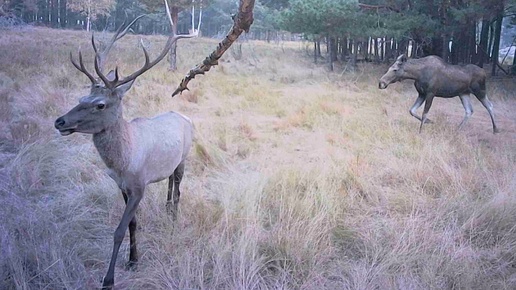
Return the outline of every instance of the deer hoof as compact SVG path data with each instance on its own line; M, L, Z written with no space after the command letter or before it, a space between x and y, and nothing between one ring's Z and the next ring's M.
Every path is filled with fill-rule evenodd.
M108 279L107 280L105 276L103 279L102 288L100 289L105 290L109 290L113 289L114 283L114 278Z
M128 261L125 266L126 270L131 271L136 271L138 267L138 262L137 260L135 261Z
M429 119L426 119L424 123L427 124L433 124L434 122Z

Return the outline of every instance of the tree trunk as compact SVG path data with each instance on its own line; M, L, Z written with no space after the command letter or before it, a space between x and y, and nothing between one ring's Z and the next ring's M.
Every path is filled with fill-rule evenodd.
M493 58L492 57L492 51L494 39L494 27L495 23L493 21L492 25L489 26L488 50L487 51L488 57L489 55L487 62L490 63Z
M383 57L384 62L389 62L390 60L392 48L393 39L391 38L387 38L386 36L384 43L384 59Z
M379 57L380 55L379 61L382 62L384 61L385 45L385 39L383 36L380 40L380 46Z
M66 9L67 1L65 0L60 0L60 12L59 19L60 27L62 28L66 28L67 26L68 21L67 16L67 7Z
M454 39L451 43L451 49L449 57L449 62L450 62L455 65L458 63L458 53L459 47L458 42L461 40L456 40Z
M344 61L345 61L348 54L348 41L346 37L342 37L340 42L341 46L341 60Z
M450 38L448 34L447 33L443 33L442 39L441 52L441 56L444 60L445 62L449 62L450 60ZM454 43L456 42L452 42L452 46L451 50L453 51Z
M376 37L373 38L374 54L374 59L375 63L379 63L380 58L379 55L378 38Z
M498 63L499 51L500 40L502 24L503 16L503 9L500 9L496 18L496 19L493 44L492 57L492 63L493 61L492 69L492 73L491 71L492 76L496 76L496 68Z
M329 57L329 70L332 71L334 70L334 61L338 60L337 59L337 48L336 41L335 37L332 37L328 36L327 39L328 39Z
M478 52L476 49L476 43L475 39L476 35L476 24L475 22L472 22L468 23L468 56L467 63L476 63L476 62L478 56Z
M59 24L58 23L59 5L58 0L50 0L51 10L51 25L53 28L57 28Z
M511 71L511 75L516 75L516 48L515 48L513 56L513 61Z
M168 56L169 66L169 70L172 71L176 71L177 69L177 42L174 42L170 49L170 52ZM178 15L180 10L178 6L174 6L172 7L171 8L171 17L174 24L172 27L172 32L177 35L178 29Z
M319 58L322 58L321 49L321 40L319 39L316 40L317 44L316 49L316 53Z
M400 40L398 43L398 52L397 54L398 56L402 54L406 54L407 45L406 44L406 40Z
M314 40L314 63L317 64L318 55L317 52L317 42L318 41Z
M358 51L359 46L359 42L355 39L354 39L352 44L353 46L353 52L351 62L351 66L354 68L352 69L356 69L357 65Z
M490 56L487 54L488 50L488 44L489 26L489 22L488 20L484 18L482 22L481 34L480 36L479 51L477 64L481 67L483 67L484 61Z

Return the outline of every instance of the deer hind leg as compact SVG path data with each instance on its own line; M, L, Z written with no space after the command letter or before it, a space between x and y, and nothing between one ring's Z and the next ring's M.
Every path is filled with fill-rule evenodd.
M114 243L112 255L108 270L103 280L103 285L102 289L112 289L114 284L114 274L116 261L120 247L125 235L125 233L130 223L135 216L136 210L143 196L143 187L132 190L128 190L125 195L127 198L126 207L119 225L115 231L114 236Z
M481 92L483 93L475 94L475 95L477 98L487 110L490 116L492 122L493 128L493 133L498 133L500 132L495 123L493 109L493 105L485 94L485 92Z
M459 131L465 125L470 117L473 113L473 108L470 102L469 95L465 94L467 95L460 95L459 97L465 110L465 114L464 118L460 124L459 125Z
M422 118L418 116L416 112L419 107L424 103L425 99L424 95L419 95L415 102L409 111L411 115L420 121L422 121ZM432 123L433 122L429 119L428 119L424 122L428 123Z
M422 131L422 128L424 123L427 122L427 115L432 104L434 96L432 95L428 95L425 100L425 104L420 126L419 133L423 132Z
M183 177L184 171L184 162L181 162L175 170L172 176L169 177L168 191L167 200L167 210L169 214L172 214L173 220L177 220L178 205L180 197L180 191L179 187Z

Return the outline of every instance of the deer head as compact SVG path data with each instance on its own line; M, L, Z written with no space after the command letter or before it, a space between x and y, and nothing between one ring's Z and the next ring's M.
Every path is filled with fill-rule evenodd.
M407 60L407 58L404 53L397 58L397 59L394 64L389 67L388 71L380 78L379 83L379 89L386 89L389 84L394 83L400 81L404 74L404 65Z
M94 36L92 34L92 45L95 52L94 66L98 79L93 76L85 67L83 60L82 54L79 50L79 64L74 59L70 52L70 59L72 63L76 68L87 76L91 82L91 86L90 93L80 99L79 104L55 121L55 127L63 135L69 135L75 132L94 134L98 133L115 124L122 116L122 110L121 101L124 95L131 87L137 77L141 75L161 61L166 55L172 46L178 39L194 37L196 35L177 35L173 34L169 37L165 46L157 58L152 61L149 58L148 52L142 44L145 59L145 63L140 69L126 77L120 78L117 68L106 75L102 72L105 64L107 55L115 41L123 37L133 23L141 17L138 17L126 27L122 25L111 39L103 51L99 51L96 45Z

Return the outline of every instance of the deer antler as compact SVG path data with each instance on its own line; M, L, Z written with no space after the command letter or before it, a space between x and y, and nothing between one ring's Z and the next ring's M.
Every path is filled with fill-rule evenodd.
M146 15L145 14L137 17L126 26L126 19L122 24L117 30L110 40L105 46L103 51L99 53L98 52L99 62L99 66L102 72L103 70L104 72L104 67L106 62L107 56L109 53L114 43L118 40L124 37L127 33L132 25L138 20ZM92 34L92 43L94 43L94 34ZM94 47L95 53L97 53L95 45L92 47Z
M177 35L172 32L169 37L165 46L161 52L158 57L151 62L147 51L142 42L142 48L144 53L145 59L145 63L140 69L128 76L122 79L119 79L118 70L116 67L115 72L115 76L114 80L110 80L104 75L102 71L101 54L97 52L97 49L94 41L92 36L92 44L94 49L96 53L95 62L95 68L96 72L101 79L108 88L114 88L127 83L131 82L161 61L167 54L174 43L178 40L184 38L190 38L198 36L196 33L185 35ZM170 12L168 4L166 0L164 0L167 12L170 16ZM120 38L113 37L115 40ZM172 21L170 25L174 25Z
M73 59L72 53L70 51L70 60L75 67L80 71L84 73L90 80L93 83L91 84L95 84L96 83L96 79L88 72L84 65L81 50L80 52L80 48L78 53L79 57L79 61L80 65L77 64Z
M92 34L92 42L94 50L96 55L96 60L98 57L100 63L99 67L101 71L103 70L107 55L111 49L114 43L115 42L126 35L130 28L136 21L145 16L146 15L140 15L133 20L129 25L125 26L125 19L121 26L117 30L109 42L101 53L98 53L95 43L94 34ZM70 51L70 60L74 66L88 77L93 84L97 83L97 81L92 74L88 72L84 65L81 50L80 52L80 48L78 53L79 57L79 65L73 60L73 56Z

